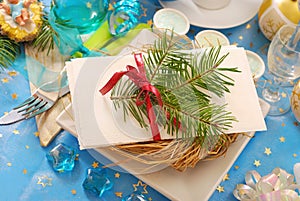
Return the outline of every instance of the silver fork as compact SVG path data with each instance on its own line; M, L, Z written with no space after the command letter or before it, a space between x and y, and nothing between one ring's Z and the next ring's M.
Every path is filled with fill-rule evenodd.
M69 88L70 87L66 86L55 92L46 92L40 89L47 86L48 85L53 85L53 82L48 82L43 85L37 89L35 91L31 96L22 103L16 107L12 109L9 113L5 115L0 118L0 125L6 125L14 123L22 120L31 118L48 110L59 100L59 98L65 95L69 92Z

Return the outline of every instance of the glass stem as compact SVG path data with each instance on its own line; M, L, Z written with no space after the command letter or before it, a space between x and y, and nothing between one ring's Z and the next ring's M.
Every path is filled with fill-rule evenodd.
M278 102L281 98L281 94L279 93L280 83L282 82L281 78L274 77L274 83L269 85L270 86L268 86L263 90L262 94L267 101L272 102Z

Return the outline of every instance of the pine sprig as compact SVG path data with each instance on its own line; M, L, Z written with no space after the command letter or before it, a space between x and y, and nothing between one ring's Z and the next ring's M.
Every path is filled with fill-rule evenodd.
M12 40L5 36L0 35L0 68L6 68L11 65L15 61L16 57L20 54L20 44Z
M42 17L43 23L43 24L40 32L36 38L32 41L32 44L34 48L38 48L38 51L45 51L47 48L47 54L49 54L51 50L53 50L55 45L55 41L54 38L58 38L58 34L51 26L46 16L43 19Z
M208 51L193 52L178 50L178 44L163 37L154 43L154 47L147 49L147 54L144 58L146 74L149 82L159 90L164 104L162 109L159 107L154 107L158 124L166 129L168 134L187 139L198 137L204 137L222 134L226 130L231 127L232 122L236 120L230 112L226 111L226 105L218 105L211 103L211 99L212 93L221 98L225 92L230 92L229 87L234 85L234 80L224 74L224 72L240 72L235 68L224 67L218 68L228 54L220 56L220 48L213 48ZM136 98L140 91L131 81L122 79L115 87L112 92L111 98L114 102L116 109L122 108L124 113L124 121L130 114L140 123L141 127L147 128L148 123L145 119L146 113L146 108L144 105L140 107L136 106ZM151 96L152 104L156 105L156 98Z

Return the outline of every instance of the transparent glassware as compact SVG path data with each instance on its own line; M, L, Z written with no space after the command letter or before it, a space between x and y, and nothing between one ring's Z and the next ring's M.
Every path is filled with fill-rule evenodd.
M108 9L109 0L52 0L52 8L56 17L59 21L59 23L67 27L73 28L77 28L81 34L89 33L97 29L105 18L107 13Z
M296 48L297 43L300 43L298 36L295 37L296 29L297 26L293 25L283 25L279 30L274 37L270 44L268 52L268 66L270 73L274 76L273 82L265 87L262 91L262 96L271 106L270 113L269 111L268 115L281 115L289 111L290 107L289 93L285 89L280 86L280 83L285 82L289 82L294 80L300 77L300 52ZM300 28L298 26L297 30Z

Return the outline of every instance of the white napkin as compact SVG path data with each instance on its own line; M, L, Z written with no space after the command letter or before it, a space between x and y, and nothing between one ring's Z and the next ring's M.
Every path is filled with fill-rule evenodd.
M67 64L67 69L71 92L75 122L77 132L81 148L88 148L103 147L118 144L138 142L147 140L151 140L151 136L139 132L135 129L129 131L136 132L137 136L128 135L128 130L121 129L113 114L115 114L112 108L108 98L104 98L98 91L110 78L115 71L124 70L126 64L132 62L132 56L128 55L123 57L122 62L114 57L105 57L95 58L77 59L73 60ZM227 133L245 132L265 130L266 126L264 120L259 104L258 97L256 92L246 54L244 48L227 48L223 47L220 55L230 52L229 56L223 61L222 66L240 67L241 73L229 73L231 78L235 79L235 86L230 89L231 93L225 95L225 100L228 105L227 110L232 112L239 122L233 122L233 126ZM171 137L162 133L162 140ZM115 64L110 66L111 62Z

